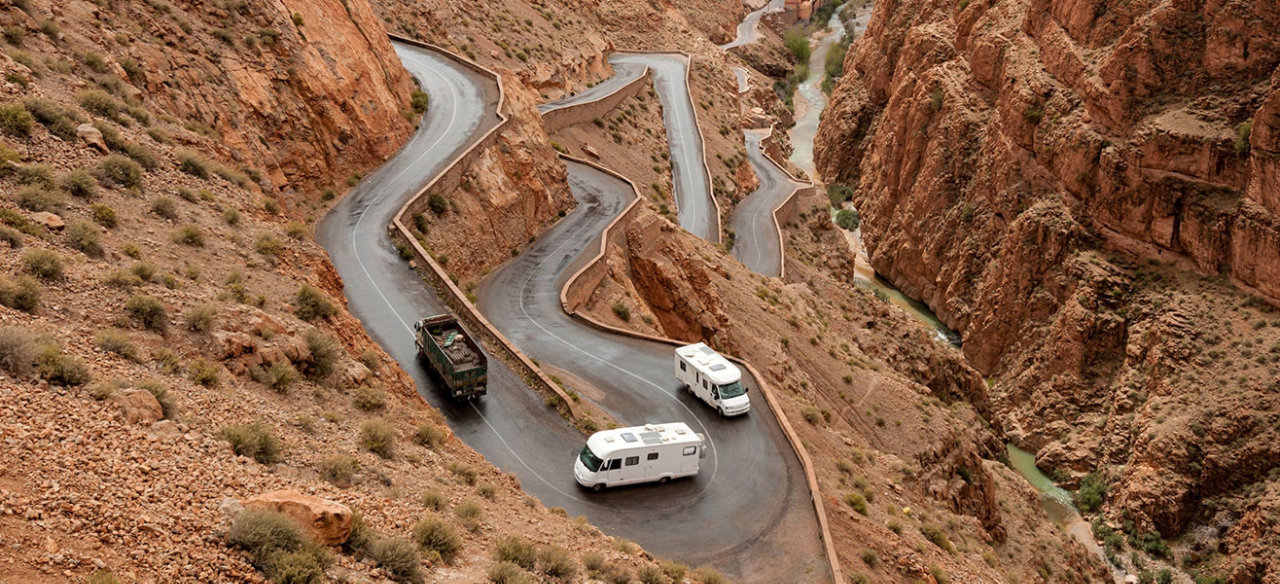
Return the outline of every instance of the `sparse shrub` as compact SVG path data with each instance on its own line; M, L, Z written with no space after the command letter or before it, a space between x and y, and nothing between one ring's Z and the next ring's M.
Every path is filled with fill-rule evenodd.
M130 272L139 278L140 281L145 282L151 282L157 271L154 265L144 261L140 261L133 264L130 268Z
M352 401L353 406L362 411L369 412L379 411L386 407L386 400L385 393L381 388L370 386L363 386L355 389Z
M178 410L176 401L170 393L168 387L161 383L153 381L149 381L138 384L138 387L147 391L153 395L161 406L163 419L173 419L177 416Z
M421 497L421 501L423 506L433 511L443 511L447 505L448 501L444 495L437 491L432 490L424 493Z
M476 492L482 497L488 500L495 500L497 491L495 486L489 483L485 483L478 486Z
M837 226L847 231L856 231L860 225L860 215L856 210L848 209L843 209L838 211L835 219Z
M637 571L637 577L642 584L667 584L673 581L658 567L650 564L646 564Z
M53 189L56 185L53 170L46 165L40 164L27 164L18 168L16 172L16 178L19 183L23 185L33 185L42 187L48 189Z
M61 348L54 344L49 344L42 347L37 357L37 370L40 376L53 385L70 386L80 386L89 382L91 378L88 368L83 361L76 357L64 353Z
M0 225L0 242L4 242L12 249L16 249L22 247L24 239L23 235L20 231L4 225Z
M34 118L21 103L0 104L0 131L11 136L22 138L29 137L35 122Z
M618 301L613 304L612 311L617 318L624 321L630 321L631 315L630 308L625 303Z
M262 200L262 206L264 210L270 214L275 215L279 214L282 211L279 203L274 197L264 197Z
M114 97L103 91L96 89L87 89L77 93L77 102L87 111L95 115L114 120L118 119L121 105Z
M262 464L271 464L279 461L283 446L266 425L261 422L251 422L253 423L233 425L223 428L219 436L230 443L234 452L238 455L251 458Z
M802 27L796 27L787 31L784 38L784 46L791 54L795 62L803 64L808 62L811 52L808 36Z
M175 243L196 247L203 247L205 244L204 233L198 224L189 224L179 228L174 232L173 239Z
M432 193L428 198L428 206L436 215L441 215L448 210L448 202L440 193Z
M99 258L103 256L104 252L101 242L101 232L98 227L87 221L80 220L70 223L66 229L68 245L92 258Z
M873 550L869 548L865 548L860 552L860 556L863 562L869 567L874 569L878 565L879 561L878 554Z
M27 111L31 113L35 120L42 124L53 134L64 140L70 141L76 137L76 121L79 116L64 109L53 100L37 98L23 99L22 104Z
M948 552L954 552L954 548L943 528L935 524L926 523L919 526L920 531L925 538L938 547Z
M176 204L174 200L165 196L160 196L151 200L150 206L151 212L164 219L174 220L178 217Z
M446 522L436 517L428 517L418 522L413 529L413 539L422 549L436 553L444 562L451 563L462 549L463 544L462 540Z
M127 290L140 286L143 282L139 277L131 272L123 270L115 270L103 281L107 284L116 288Z
M484 510L478 501L467 499L458 503L454 509L455 514L469 530L474 532L479 530L480 525L480 520Z
M497 562L489 568L486 575L493 584L533 584L537 581L515 564L510 562Z
M231 544L248 552L252 564L264 572L269 578L278 583L301 584L315 584L323 581L325 568L332 562L326 550L311 540L301 525L288 516L275 510L250 508L240 513L232 524L228 537Z
M699 580L702 584L728 584L727 578L717 570L708 566L703 566L694 571L694 577Z
M304 333L304 338L310 353L309 372L313 377L320 378L326 377L333 372L341 355L342 350L337 341L330 336L320 332L318 329L313 328Z
M1234 146L1236 153L1243 156L1249 154L1251 146L1252 120L1247 120L1236 127Z
M344 488L350 486L352 479L358 468L358 462L355 457L345 454L334 454L323 459L321 463L320 474L323 479L337 486Z
M64 277L64 270L62 258L56 252L42 249L31 249L24 253L22 257L23 265L28 273L47 281L60 280Z
M138 355L137 349L125 331L118 329L107 329L99 332L95 335L95 345L101 350L118 355L129 360L136 360Z
M202 358L197 358L188 365L188 372L193 382L206 387L214 387L218 385L219 381L219 366L215 363Z
M0 330L0 369L10 376L16 378L25 377L31 374L34 369L37 353L37 340L35 334L28 329L12 326L2 326Z
M363 423L360 428L360 443L362 447L386 459L391 459L394 455L394 447L396 435L394 428L386 421L382 419L372 419Z
M669 561L660 561L660 565L664 573L674 582L678 583L683 582L685 574L688 570L688 567L681 563Z
M92 572L86 581L86 584L123 584L121 580L111 572L103 569L99 569Z
M472 467L458 463L451 463L448 468L456 477L464 483L470 486L474 486L478 479L478 472Z
M124 153L131 159L138 163L144 170L153 170L159 167L159 160L149 148L135 142L127 142L123 148Z
M108 205L94 203L90 208L94 221L101 225L110 229L117 226L117 219L114 209Z
M534 545L523 538L516 536L505 536L496 540L494 545L493 556L499 562L505 561L513 563L527 570L533 570L536 565L537 555Z
M141 294L131 297L126 303L126 312L146 328L163 334L167 331L168 321L168 313L162 302L156 297Z
M100 182L122 186L126 188L133 188L141 186L142 178L142 168L137 162L125 156L117 154L112 154L105 157L99 164L99 172L102 178Z
M309 232L307 227L302 223L295 221L290 221L286 226L286 233L290 238L301 241L306 239Z
M446 440L448 436L448 431L432 422L424 422L417 427L414 436L414 442L419 445L434 449Z
M1098 510L1106 497L1108 487L1103 478L1098 473L1088 473L1081 481L1079 489L1074 498L1081 511L1088 512L1093 512Z
M287 393L290 386L297 380L298 374L295 368L287 362L282 361L274 364L263 373L265 373L263 383L274 391L283 394Z
M577 563L566 549L555 546L547 546L539 549L537 555L538 570L542 573L557 580L569 582L573 581L578 571Z
M255 237L255 250L260 254L271 257L278 257L281 253L283 249L283 243L272 234L268 232L259 232Z
M40 185L30 185L17 192L17 204L24 209L34 212L55 212L61 209L64 204L63 198L60 192Z
M241 214L239 210L232 208L228 208L223 213L223 221L228 225L233 227L239 225L241 221Z
M863 495L856 493L849 493L844 496L844 502L850 506L853 510L862 515L867 515L867 502Z
M210 174L208 161L198 154L189 150L181 149L174 154L178 161L180 170L190 175L203 179L208 179Z
M421 577L419 572L420 560L417 548L410 542L401 538L383 537L375 540L367 548L365 552L376 564L387 572L395 582L418 582Z
M213 327L216 321L217 309L216 305L206 303L194 306L187 310L185 314L185 325L188 330L192 332L204 333L210 331Z
M821 411L811 406L803 408L801 412L802 416L809 424L817 426L822 425L824 419L821 413Z
M295 315L302 320L311 322L317 319L325 319L337 313L337 306L320 290L304 283L296 293L293 304L295 309Z
M38 282L30 276L22 275L11 279L0 277L0 305L30 313L34 313L38 310L43 290Z
M89 172L82 169L77 169L66 172L62 175L59 182L63 190L76 197L84 199L88 199L94 197L97 193L98 186L96 181Z

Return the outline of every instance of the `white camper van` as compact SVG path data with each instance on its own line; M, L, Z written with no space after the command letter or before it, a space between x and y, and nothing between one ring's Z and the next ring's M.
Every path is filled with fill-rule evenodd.
M699 470L700 460L704 455L704 436L695 433L684 423L665 423L600 431L591 435L576 460L574 467L575 479L583 486L599 491L606 487L656 481L664 483L672 479L695 475Z
M746 388L741 384L741 373L738 367L704 343L698 343L677 348L675 352L675 376L689 388L692 393L715 408L723 416L733 416L747 413L751 407Z

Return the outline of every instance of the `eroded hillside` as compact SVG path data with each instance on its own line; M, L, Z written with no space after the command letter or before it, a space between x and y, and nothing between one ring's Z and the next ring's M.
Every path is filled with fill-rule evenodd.
M964 336L964 353L991 383L980 402L1001 434L1036 453L1038 464L1072 487L1088 474L1091 492L1105 491L1098 538L1110 528L1130 533L1130 545L1175 559L1190 572L1251 582L1276 577L1275 532L1257 528L1258 518L1276 514L1274 480L1280 324L1274 309L1280 293L1280 221L1275 178L1277 75L1276 4L1267 2L944 2L907 0L877 3L866 37L852 47L814 149L824 178L853 186L872 265L909 294L922 299ZM1160 536L1179 539L1172 556L1153 543Z

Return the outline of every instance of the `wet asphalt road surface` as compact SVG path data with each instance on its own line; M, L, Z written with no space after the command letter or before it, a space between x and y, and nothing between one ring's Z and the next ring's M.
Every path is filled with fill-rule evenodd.
M797 189L803 185L793 180L767 157L761 148L761 142L768 134L769 130L744 130L747 157L760 181L760 186L740 202L730 216L729 224L735 235L733 251L735 257L754 272L769 276L781 276L783 252L772 213Z

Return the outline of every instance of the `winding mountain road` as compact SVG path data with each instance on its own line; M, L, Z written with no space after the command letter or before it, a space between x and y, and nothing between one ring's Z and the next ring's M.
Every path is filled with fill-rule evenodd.
M643 64L619 62L620 63L612 63L614 71L613 76L579 93L556 100L538 105L538 111L543 114L552 111L608 95L624 87L630 82L644 74L645 68Z
M772 0L763 7L747 14L737 28L737 36L733 41L719 46L722 50L726 50L753 43L762 36L758 28L760 20L764 14L782 10L786 0Z
M773 277L782 276L783 250L778 228L773 213L797 189L808 185L794 180L765 155L761 143L771 132L766 129L744 130L747 157L760 181L760 186L743 200L733 211L730 217L730 227L735 234L733 252L736 258L754 272Z
M831 580L802 468L761 396L754 394L755 407L749 417L725 420L678 388L669 346L602 333L568 317L561 309L558 295L569 268L634 194L625 183L585 165L570 164L570 186L580 205L512 262L491 274L479 289L479 305L486 315L525 352L592 385L583 391L623 423L684 420L709 437L712 447L699 476L669 484L620 488L596 495L580 489L572 477L572 462L585 437L556 414L500 359L490 359L489 394L478 402L456 404L443 395L417 358L409 327L419 316L447 311L429 287L400 258L385 229L401 205L501 120L496 115L498 91L494 81L430 50L399 43L394 45L404 64L431 96L431 105L416 134L397 155L358 184L321 222L316 233L343 279L350 309L379 344L415 379L421 397L444 413L455 434L496 466L519 476L523 488L546 504L585 516L608 533L635 540L653 553L692 564L708 564L745 581L812 582Z
M608 59L615 68L621 65L649 66L662 108L673 174L674 194L680 227L699 237L715 243L720 242L720 224L718 208L712 199L711 182L704 162L703 143L686 80L688 61L685 55L654 53L613 53Z

